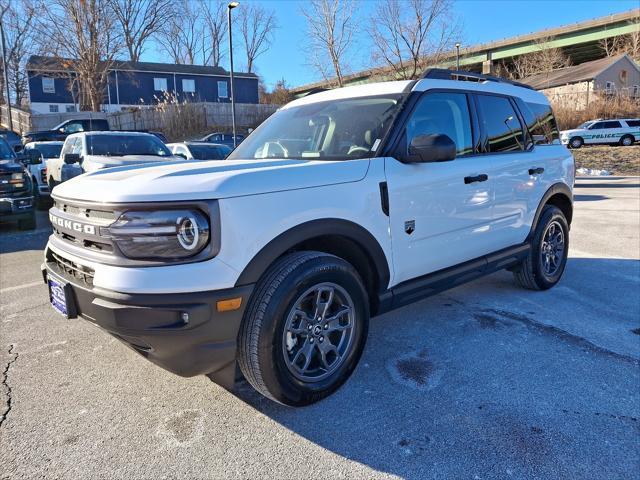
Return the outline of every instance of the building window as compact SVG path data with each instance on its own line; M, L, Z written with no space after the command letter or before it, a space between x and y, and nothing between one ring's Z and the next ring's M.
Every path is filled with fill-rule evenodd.
M75 105L67 105L66 108L66 112L70 113L75 112L76 112L76 108Z
M182 82L182 88L183 92L188 93L195 93L195 83L194 79L183 79Z
M44 93L55 93L55 85L54 78L47 77L43 77L42 80L42 89Z
M640 97L640 85L634 85L633 87L632 94L634 98Z
M59 112L59 108L58 105L54 104L50 104L49 107L49 112L52 113L57 113Z
M615 85L614 82L608 81L607 80L605 87L605 93L608 94L613 94L615 89Z
M165 78L154 78L154 90L157 91L167 91L167 79Z
M219 81L217 82L218 92L218 98L228 98L228 93L227 82L225 81Z

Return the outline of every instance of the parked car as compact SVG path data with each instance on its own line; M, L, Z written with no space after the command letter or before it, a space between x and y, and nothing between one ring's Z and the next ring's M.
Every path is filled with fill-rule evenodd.
M633 145L636 141L640 141L640 118L633 119L613 119L609 120L599 119L585 122L575 129L565 130L561 132L560 137L563 144L575 149L582 147L583 145L604 144L627 146Z
M20 230L29 230L34 229L36 225L31 176L25 165L40 160L32 153L17 155L4 138L0 137L0 222L16 221Z
M55 207L49 212L54 231L46 248L44 268L53 307L63 315L88 319L160 366L181 376L205 375L232 389L237 365L253 388L272 400L295 407L316 402L339 388L354 371L365 345L370 317L504 268L513 272L519 285L532 290L546 290L559 283L566 265L573 208L574 160L561 143L553 113L545 95L522 85L483 75L431 69L419 80L367 84L321 92L295 100L276 111L223 162L189 162L93 172L55 188Z
M4 138L10 146L15 152L20 152L23 148L21 137L15 132L11 130L5 129L0 129L0 137Z
M46 141L44 142L29 142L24 147L25 152L32 151L36 151L42 161L37 164L29 164L28 168L32 178L33 194L37 208L42 209L50 207L50 189L48 184L47 167L47 162L52 159L58 161L62 148L64 142L60 141Z
M207 142L182 142L166 144L173 154L184 159L191 160L223 160L231 153L232 148L222 144L214 144Z
M233 149L234 148L233 135L219 132L215 132L207 135L203 137L201 141L213 143L218 144L223 144L228 146ZM241 134L236 134L236 146L240 144L245 138L245 136Z
M70 135L65 141L59 158L52 158L47 161L48 183L51 189L59 184L86 172L91 172L111 167L136 165L148 163L163 162L180 159L172 154L163 142L154 135L150 133L115 131L96 131L92 132L84 132Z
M58 141L65 140L67 136L74 133L92 131L108 131L110 127L106 119L72 119L63 122L50 130L37 131L33 131L25 133L22 140L23 144L36 141Z

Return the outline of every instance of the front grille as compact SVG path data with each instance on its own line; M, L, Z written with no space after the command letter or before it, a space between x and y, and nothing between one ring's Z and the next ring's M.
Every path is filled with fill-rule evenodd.
M57 268L58 272L65 276L73 278L81 282L90 287L92 287L95 274L94 269L80 265L57 254L50 250L48 257L49 262L54 264Z
M91 208L82 208L62 201L56 200L53 205L62 212L78 217L79 219L90 220L94 219L103 222L106 221L116 221L116 216L115 212L108 210L103 210Z

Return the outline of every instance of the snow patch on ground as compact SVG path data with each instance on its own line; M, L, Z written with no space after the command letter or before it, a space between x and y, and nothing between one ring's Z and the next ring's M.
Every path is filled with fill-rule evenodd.
M577 175L586 176L609 176L612 174L607 170L601 169L583 168L579 168L575 171Z

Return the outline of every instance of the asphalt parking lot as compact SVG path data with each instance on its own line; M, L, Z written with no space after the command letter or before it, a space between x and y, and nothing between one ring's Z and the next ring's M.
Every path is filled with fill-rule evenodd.
M550 292L532 292L518 289L505 271L373 319L366 351L354 375L335 395L311 407L294 410L266 401L245 384L233 395L203 377L184 379L159 369L85 321L62 319L49 306L39 267L48 232L44 212L34 233L22 233L0 226L0 293L2 309L0 328L0 478L60 477L156 478L167 477L210 478L617 478L640 477L640 177L595 177L578 180L569 264L562 283Z

